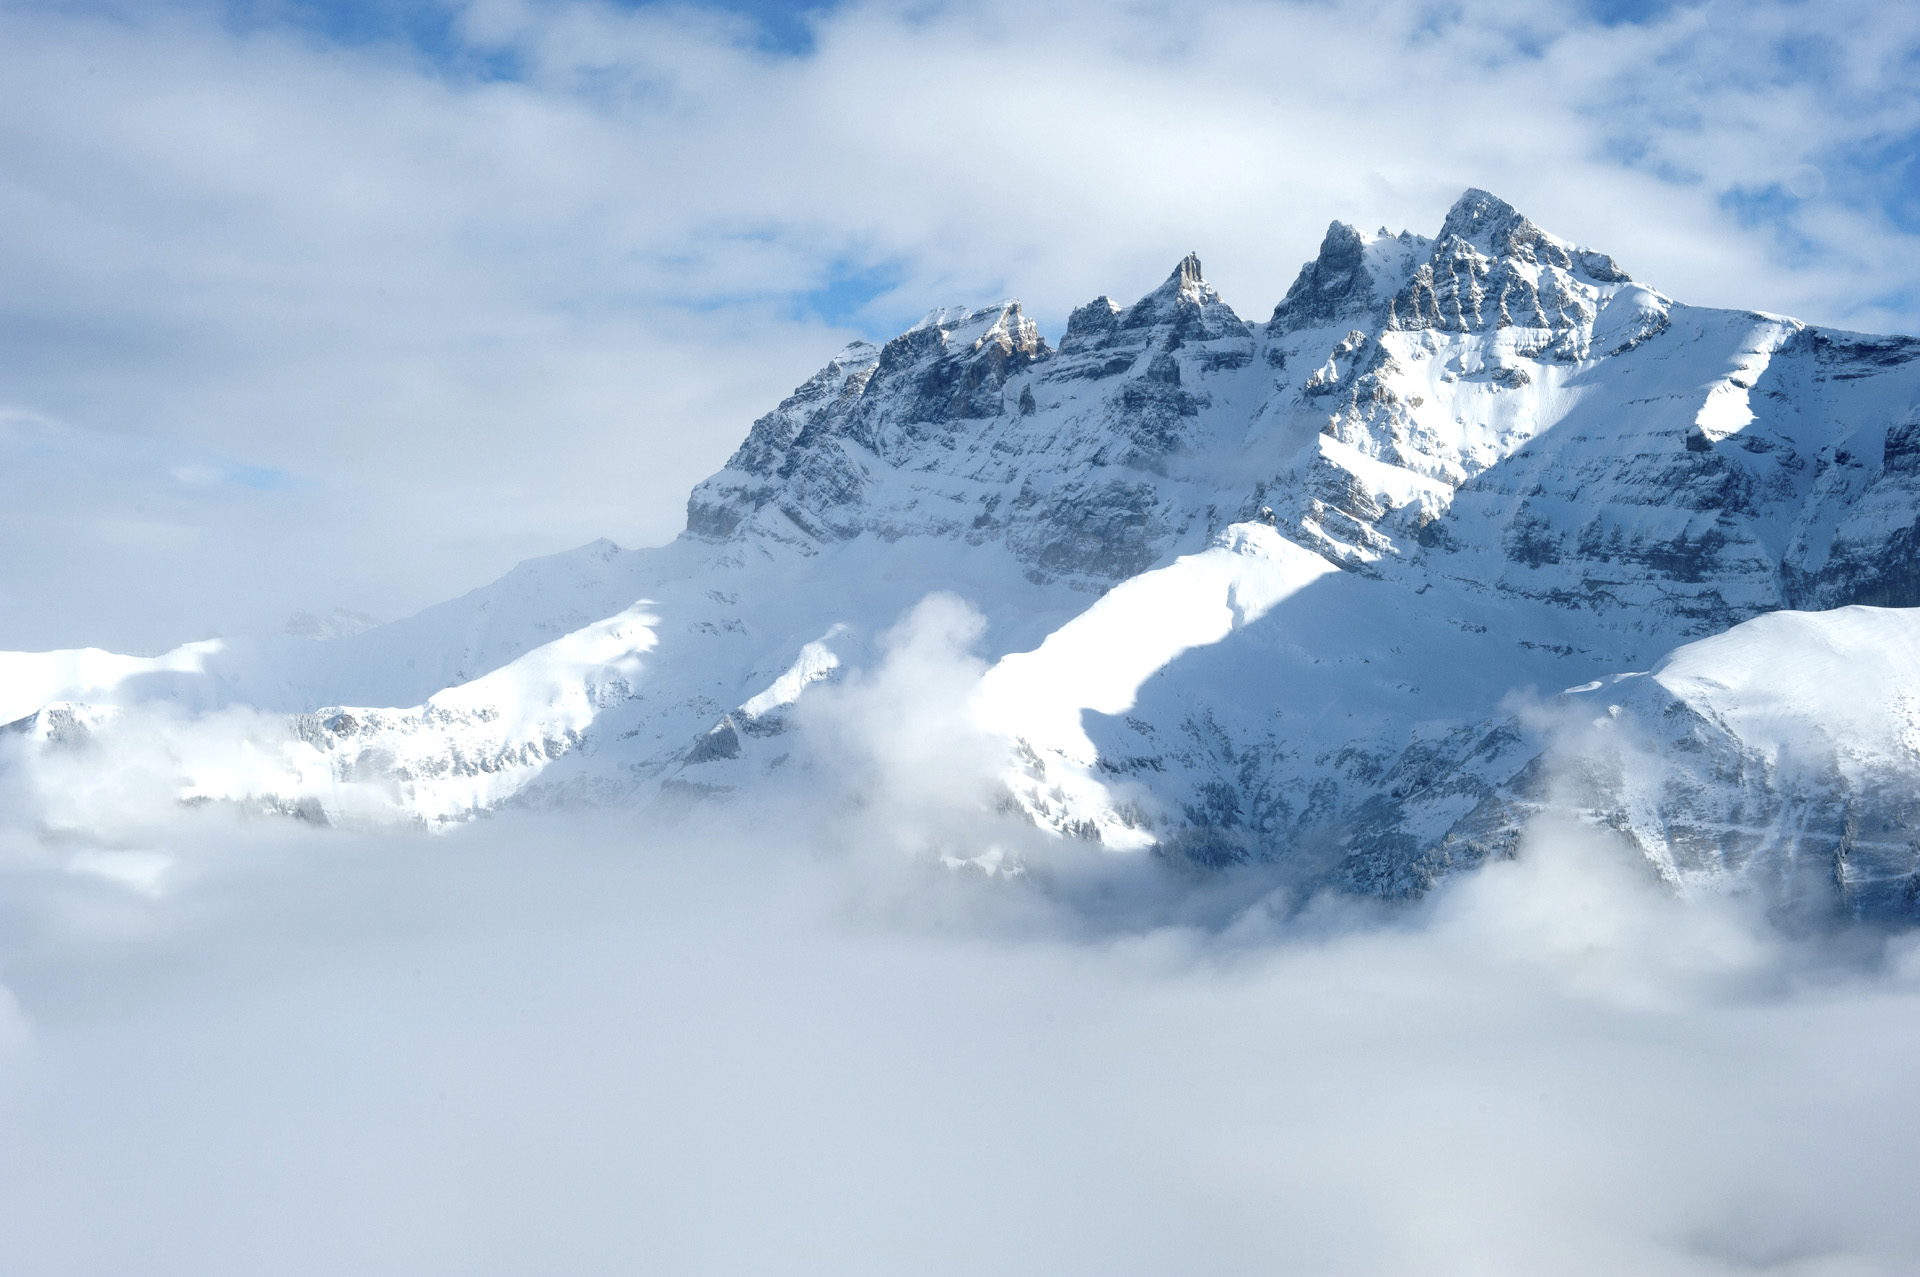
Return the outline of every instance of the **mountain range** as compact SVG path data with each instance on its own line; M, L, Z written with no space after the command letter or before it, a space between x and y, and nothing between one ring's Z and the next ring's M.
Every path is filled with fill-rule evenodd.
M752 427L724 469L695 487L677 540L637 551L602 542L521 565L495 583L387 626L194 643L153 659L84 651L0 654L5 786L49 837L98 825L85 785L140 742L153 805L224 803L326 823L446 824L510 804L624 803L661 811L748 795L811 767L809 698L870 676L897 621L931 593L959 596L981 617L966 713L995 750L992 803L1003 819L1202 871L1267 862L1318 886L1399 899L1516 847L1531 817L1550 805L1621 833L1677 890L1758 890L1782 908L1881 919L1920 909L1920 339L1825 330L1777 315L1687 306L1632 278L1610 257L1550 235L1492 194L1468 190L1432 237L1334 225L1268 318L1244 320L1208 284L1194 255L1129 306L1102 296L1073 311L1054 346L1015 302L937 310L886 344L852 343Z

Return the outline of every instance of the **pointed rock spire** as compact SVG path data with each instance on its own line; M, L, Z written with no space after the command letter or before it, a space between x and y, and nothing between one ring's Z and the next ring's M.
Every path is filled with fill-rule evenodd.
M1195 252L1189 252L1176 267L1168 282L1174 286L1178 292L1191 294L1197 298L1203 291L1208 291L1205 281L1200 260Z
M1127 310L1130 315L1145 308L1158 312L1183 301L1187 303L1199 303L1218 302L1217 293L1205 280L1200 260L1196 253L1190 252L1179 261L1164 282Z
M1245 333L1242 323L1204 278L1198 254L1188 253L1178 264L1162 284L1114 317L1117 331L1131 331L1168 325L1183 339L1208 340L1233 332ZM1081 308L1089 312L1088 319L1097 321L1103 318L1090 308Z
M1375 304L1373 282L1365 264L1365 240L1355 227L1337 220L1330 224L1315 260L1305 264L1269 322L1270 332L1290 331L1335 323L1342 319L1370 312Z

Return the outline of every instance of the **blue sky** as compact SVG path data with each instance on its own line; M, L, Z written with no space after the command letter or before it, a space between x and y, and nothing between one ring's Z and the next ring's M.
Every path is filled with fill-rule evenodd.
M233 20L261 22L285 21L305 26L331 39L351 43L398 39L410 43L430 57L459 69L467 65L466 52L453 29L452 7L436 0L225 0ZM832 10L833 0L816 3L780 3L769 0L710 0L682 3L680 7L711 10L744 19L751 24L753 42L769 51L802 56L812 48L811 15ZM655 0L618 0L618 8L640 8Z
M399 43L417 52L447 74L515 77L518 69L511 58L482 57L460 34L458 21L463 5L445 0L182 0L179 8L197 8L233 29L296 28L345 47ZM781 3L776 0L654 0L610 0L613 8L629 11L647 7L704 10L740 20L743 39L768 52L802 57L813 49L812 17L830 13L838 0L822 0L818 3ZM127 11L117 0L100 0L92 6L103 12Z
M1138 297L1192 249L1243 316L1267 315L1333 219L1431 232L1463 187L1493 189L1553 232L1614 254L1630 272L1684 301L1770 310L1868 331L1920 328L1920 14L1877 0L1732 4L1394 0L842 1L831 6L638 4L613 0L143 0L0 0L0 219L0 411L74 443L37 459L0 439L0 648L107 641L151 647L341 606L395 616L490 578L519 558L606 537L641 545L674 535L688 486L718 466L754 419L852 337L886 338L935 306L1018 296L1049 334L1092 296Z

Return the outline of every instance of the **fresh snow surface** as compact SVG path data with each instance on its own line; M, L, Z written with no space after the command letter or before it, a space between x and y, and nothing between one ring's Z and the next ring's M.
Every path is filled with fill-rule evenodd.
M1151 846L1151 836L1116 821L1106 790L1089 774L1099 761L1099 750L1084 728L1085 711L1117 716L1134 708L1141 685L1189 649L1213 644L1267 614L1277 603L1338 568L1259 524L1230 525L1209 549L1125 581L1048 637L1035 651L1005 655L982 679L980 710L983 726L1058 759L1058 781L1071 781L1081 822L1092 821L1107 844L1125 847ZM1046 802L1037 792L1027 798L1032 806Z
M220 639L186 644L157 657L124 656L96 648L33 653L0 651L0 721L10 722L29 716L52 701L112 698L134 690L128 686L145 676L171 674L203 674L210 659L224 648Z
M1780 612L1759 617L1722 635L1681 647L1661 662L1650 676L1674 695L1733 732L1773 764L1791 756L1834 759L1842 768L1899 760L1920 765L1920 610L1851 607L1823 613Z

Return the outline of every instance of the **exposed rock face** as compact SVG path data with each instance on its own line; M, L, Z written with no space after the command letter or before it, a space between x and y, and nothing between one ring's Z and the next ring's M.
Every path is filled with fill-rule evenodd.
M1520 327L1569 334L1592 325L1592 286L1632 282L1607 256L1568 246L1540 230L1506 203L1482 191L1470 190L1451 209L1428 260L1417 267L1388 307L1388 327L1405 330L1430 329L1469 333L1490 328ZM1552 346L1557 353L1576 358L1577 343Z
M1920 611L1848 608L1824 613L1778 612L1678 650L1645 675L1628 675L1560 697L1573 725L1555 772L1537 767L1505 784L1483 807L1476 832L1486 843L1515 839L1526 816L1548 802L1569 806L1631 838L1670 881L1713 890L1740 879L1763 890L1783 909L1798 915L1912 918L1920 900Z
M1252 333L1202 278L1199 260L1189 255L1157 290L1125 309L1102 297L1073 313L1058 353L1048 346L1015 301L980 310L939 310L885 347L853 346L759 423L724 471L696 488L689 506L688 532L705 537L797 539L816 545L870 532L889 539L932 532L1008 544L1036 576L1093 587L1125 578L1152 563L1188 523L1152 480L1193 443L1201 414L1212 405L1210 382L1247 366L1255 354Z
M1897 607L1920 606L1920 410L1911 409L1886 426L1869 415L1841 438L1829 442L1814 456L1813 498L1798 521L1781 568L1789 607L1826 608L1853 603ZM1920 360L1920 343L1909 339L1841 344L1816 334L1816 374L1821 381L1870 379Z
M1047 483L1068 455L1065 431L1024 455L1013 509L1041 515L1005 524L1007 545L1044 573L1123 579L1224 518L1264 519L1332 561L1428 599L1436 585L1531 615L1524 651L1557 666L1631 665L1778 608L1920 603L1920 387L1914 342L1827 333L1777 317L1686 308L1635 282L1609 257L1556 239L1489 194L1468 191L1434 237L1368 235L1336 222L1267 325L1255 332L1209 316L1213 299L1189 258L1155 294L1124 310L1103 298L1073 313L1058 355L1036 371L1044 424L1052 385L1099 385L1100 444L1077 457L1133 474L1088 485L1090 467ZM1440 875L1510 849L1552 777L1540 735L1496 714L1435 726L1403 704L1351 738L1304 750L1298 737L1245 720L1285 714L1298 693L1271 688L1263 715L1236 715L1220 703L1222 678L1182 694L1157 681L1141 711L1099 733L1101 773L1158 795L1161 845L1201 864L1319 856L1347 886L1380 894L1415 894ZM1820 802L1781 794L1777 806L1824 825ZM1063 828L1101 822L1069 804L1044 817ZM1214 344L1204 364L1180 356L1196 341Z
M807 450L794 451L804 433L817 439L853 409L879 366L879 349L866 342L852 343L770 413L756 421L725 470L697 487L689 498L687 530L697 535L724 537L734 532L746 516L767 503L785 486L807 492L821 467ZM853 483L841 480L841 500L852 499Z
M1338 221L1331 223L1316 258L1305 265L1268 323L1268 334L1277 336L1301 328L1329 327L1344 320L1371 321L1378 306L1373 273L1368 264L1367 242L1355 228Z

